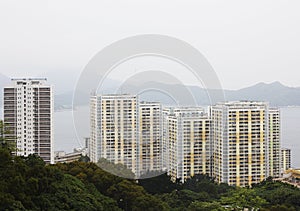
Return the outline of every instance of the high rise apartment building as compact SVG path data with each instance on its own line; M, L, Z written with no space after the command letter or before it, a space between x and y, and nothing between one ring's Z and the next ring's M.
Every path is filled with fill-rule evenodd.
M162 168L162 129L161 104L156 102L138 102L139 114L139 147L139 162L140 166L139 167L140 175L146 174L150 171L160 171Z
M250 102L230 102L220 103L211 107L210 112L212 124L212 137L213 143L212 147L213 165L213 177L220 183L226 183L230 185L241 186L250 186L254 183L258 183L263 180L268 176L268 104L263 102Z
M115 163L121 163L131 169L137 178L149 171L166 170L174 182L177 178L182 182L197 174L206 174L213 177L217 182L237 186L249 186L262 181L269 176L280 177L283 170L290 166L290 150L280 152L280 114L279 109L269 108L268 103L248 101L228 102L219 103L210 107L208 115L202 107L174 107L162 109L160 103L146 102L139 102L136 95L93 95L91 99L91 121L90 154L91 161L97 162L101 157Z
M281 176L280 161L281 157L280 156L281 151L280 140L280 110L276 108L270 108L269 111L269 134L268 138L269 138L268 142L269 148L269 157L268 161L269 165L269 176L273 177L274 178L278 178Z
M130 95L125 94L121 95L95 95L91 96L90 109L90 124L91 128L90 147L90 157L92 162L98 162L100 158L104 158L107 160L116 164L120 163L125 165L129 170L130 168L135 175L139 175L139 162L138 158L139 153L138 149L139 143L138 106L137 95Z
M286 148L282 148L281 151L281 173L283 173L287 170L291 168L291 150Z
M96 163L100 158L104 158L107 160L116 164L123 164L134 173L137 179L150 171L160 171L162 164L161 153L162 155L161 146L162 142L161 131L161 107L160 103L152 102L139 102L136 95L120 94L122 95L95 95L91 96L90 111L91 119L91 135L89 143L89 149L91 161Z
M172 180L180 179L181 183L197 174L210 174L210 120L204 112L202 108L173 108L164 110L164 125L165 129L164 134L164 144L168 147L164 148L167 153L164 157L166 164L167 162L168 175L170 175Z
M14 154L22 156L27 156L30 154L35 154L39 156L47 163L54 163L53 148L53 102L52 87L46 84L46 79L12 79L12 85L4 87L4 119L5 127L10 133L6 135L6 139L15 143L15 150Z

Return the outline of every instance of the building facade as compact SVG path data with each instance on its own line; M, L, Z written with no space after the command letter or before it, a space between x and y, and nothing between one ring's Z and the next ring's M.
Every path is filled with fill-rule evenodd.
M283 173L289 169L291 168L291 150L287 148L282 148L281 151L281 173Z
M241 186L250 186L255 183L258 183L265 179L268 175L268 104L263 102L250 102L230 102L220 103L210 108L210 112L212 123L212 128L213 149L212 153L213 159L213 176L218 183L226 183L230 185Z
M167 133L168 119L167 117L171 114L172 110L171 108L163 108L162 111L162 169L163 171L167 171L168 168L169 170L169 151L168 140Z
M46 79L12 79L12 85L4 87L4 121L6 129L11 132L5 136L7 139L15 143L16 151L13 153L20 156L27 156L30 154L35 154L39 156L47 163L54 163L53 148L53 100L52 87L46 84Z
M161 104L156 102L139 102L137 95L121 94L113 95L92 95L90 103L90 119L91 133L89 143L89 155L92 162L98 162L101 157L116 164L123 164L134 173L136 178L143 176L151 171L160 171L162 168L162 141Z
M130 168L137 178L151 171L166 170L174 182L178 179L182 182L197 174L206 174L214 178L216 182L237 186L251 186L264 180L269 176L279 178L284 170L290 167L290 150L280 151L280 114L279 109L269 108L268 103L248 101L228 102L219 103L210 107L208 115L202 107L194 107L162 108L159 102L139 102L136 95L93 95L91 99L91 135L89 143L89 152L91 161L96 162L102 157L116 164L120 163Z
M109 161L116 164L122 163L136 175L138 175L139 170L138 155L138 139L139 141L138 132L139 128L138 123L138 105L137 96L124 94L122 95L95 95L91 96L90 112L91 128L90 146L91 158L90 156L92 162L98 162L100 158L104 158Z
M100 105L101 101L97 95L93 94L90 98L90 134L88 146L89 152L88 154L92 162L98 162L100 158L100 151L101 141L100 143L101 138L100 133L102 119L101 121L101 114L100 109L101 109Z
M161 120L162 116L161 111L161 104L156 102L138 102L139 114L139 150L138 148L139 154L139 164L140 175L146 174L150 171L160 171L162 168L162 124Z
M281 177L281 171L280 167L281 163L280 162L281 158L280 154L281 152L280 129L280 110L276 108L270 108L268 114L269 112L269 133L268 137L269 139L268 143L269 147L269 157L268 161L269 165L269 176L274 177L272 178L277 178Z
M77 152L67 153L64 151L58 151L53 153L55 154L54 158L54 163L68 163L76 161L78 161L82 155L82 152Z
M175 181L178 179L182 182L191 177L197 174L210 174L210 120L207 115L205 115L202 108L176 108L172 109L165 109L164 114L166 131L164 131L166 148L168 152L164 159L166 159L165 163L167 163L168 175L170 175L172 180Z

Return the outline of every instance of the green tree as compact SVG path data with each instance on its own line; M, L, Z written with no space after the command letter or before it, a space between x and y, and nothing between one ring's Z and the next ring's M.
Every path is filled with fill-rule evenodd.
M46 165L42 159L35 155L30 155L27 157L12 156L7 148L0 148L0 210L83 210L117 210L119 209L116 202L111 198L105 196L98 191L92 183L85 183L73 176L65 173L54 165Z
M246 188L237 188L237 189L230 192L229 196L225 196L221 198L221 202L223 206L224 205L234 209L235 210L243 210L246 208L252 210L259 210L259 208L263 208L262 207L267 205L267 201L256 194L255 190Z
M11 132L7 130L2 120L0 120L0 148L4 148L10 150L8 151L12 152L16 150L16 142L13 140L7 140L5 136L11 133Z
M123 178L134 179L135 177L135 176L132 171L125 166L126 165L120 164L115 164L103 158L102 158L98 161L97 165L102 169L107 172L111 173L111 174L119 176Z
M138 182L139 185L143 186L146 191L151 194L155 194L170 193L174 190L176 189L180 189L181 187L177 185L178 184L172 182L170 178L167 174L168 173L165 173L158 176L144 179L139 179Z
M300 210L300 189L291 185L277 181L273 181L269 179L257 185L256 185L254 189L256 190L258 196L265 199L271 206L284 205L289 208L293 208L297 210Z
M79 159L78 161L83 162L90 162L90 158L86 155L84 156L82 155Z
M224 211L227 210L223 207L222 206L219 202L213 201L215 202L201 202L198 201L191 203L189 207L188 206L188 210L193 211Z

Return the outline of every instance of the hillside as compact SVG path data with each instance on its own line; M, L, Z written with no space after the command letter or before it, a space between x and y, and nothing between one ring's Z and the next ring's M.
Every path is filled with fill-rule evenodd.
M255 100L266 101L270 102L270 105L277 106L300 106L300 87L296 88L290 87L285 86L279 82L274 82L269 84L263 83L259 83L253 86L241 89L236 91L232 91L226 90L225 93L227 99L230 100Z
M196 86L185 86L177 84L164 84L156 82L150 82L139 86L133 85L129 85L125 87L122 87L122 93L137 93L148 88L152 88L151 91L144 92L140 100L154 101L158 101L165 105L176 105L177 102L179 105L192 105L196 102L199 105L209 105L217 102L210 102L207 90ZM242 100L265 101L269 102L271 106L281 107L282 106L300 106L300 87L295 88L286 86L277 81L269 84L261 83L245 88L237 90L224 90L225 100L230 101ZM73 91L65 94L56 96L56 106L58 107L62 105L71 105L72 103ZM88 95L80 94L77 105L88 105L89 101ZM166 93L173 93L173 96L177 101L168 96ZM219 90L210 90L210 92L216 92ZM193 96L196 101L191 100ZM113 94L114 88L111 88ZM108 89L105 93L109 93Z
M274 182L269 179L257 185L251 189L247 188L239 188L231 187L225 184L217 184L208 177L203 175L197 175L183 184L177 183L172 183L166 174L156 177L137 181L121 178L110 174L102 170L94 163L76 161L76 162L66 164L46 165L39 157L32 155L25 157L12 157L7 149L1 143L0 148L0 210L146 210L176 210L180 211L197 210L242 210L247 208L253 210L300 210L300 190L290 185L278 182Z
M157 82L150 82L139 86L133 85L129 85L122 88L122 93L137 93L142 89L155 88L151 91L146 92L142 95L141 100L155 101L159 101L166 105L176 105L176 103L180 105L190 105L195 103L191 100L193 96L197 105L210 105L211 103L206 90L197 86L185 86L177 84L164 84ZM262 82L255 85L237 90L224 90L225 100L229 101L236 100L252 100L265 101L269 102L271 106L300 106L300 87L289 87L284 85L279 82L275 82L268 84ZM70 91L62 94L55 95L55 109L72 108L74 91ZM81 105L89 105L89 93L79 93L77 96L76 106ZM115 81L114 84L109 84L104 93L113 93L118 88L119 84ZM0 75L0 87L2 90L5 85L9 84L9 80L6 76ZM171 98L165 93L175 93L173 97L177 99L177 102L176 102ZM2 106L2 91L0 94L0 102ZM212 92L216 92L216 90L209 90ZM156 91L158 90L162 90L164 92Z

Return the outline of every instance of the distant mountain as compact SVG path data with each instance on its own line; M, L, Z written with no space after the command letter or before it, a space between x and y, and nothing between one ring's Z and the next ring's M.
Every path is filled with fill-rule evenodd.
M290 87L285 86L279 82L274 82L269 84L263 83L259 83L253 86L237 90L224 90L224 96L226 101L237 101L241 100L262 101L266 101L270 103L270 106L274 106L278 107L285 106L300 106L300 87L296 88ZM207 90L196 86L188 86L187 88L190 90L196 101L200 105L211 105L210 99L208 95L208 91L211 93L217 92L219 90ZM183 89L183 85L167 85L165 84L161 87L165 87L172 90L175 90L176 93L178 93ZM155 96L151 96L151 94L148 94L148 98L151 100L155 100Z
M122 88L122 93L135 93L148 87L152 87L154 89L146 92L141 95L141 100L154 101L159 101L167 105L175 105L178 103L181 105L189 105L190 103L186 93L189 92L194 98L197 104L202 105L211 105L207 90L196 86L185 86L178 84L164 84L156 82L149 82L149 84L143 84L142 87L134 85L130 85ZM300 87L295 88L286 86L278 82L274 82L269 84L263 83L259 83L253 86L237 90L224 90L225 100L230 101L246 100L261 101L265 101L269 102L271 106L300 106ZM55 96L56 106L58 108L62 106L70 106L72 103L73 92L69 92L64 94ZM88 96L82 95L82 100L78 100L78 105L89 105ZM178 98L178 96L183 98L181 99L177 98L180 102L176 102L166 94L172 90L172 93L176 93ZM215 92L218 90L210 90L210 92ZM110 89L115 91L115 88ZM105 93L108 93L107 89ZM163 90L164 92L158 91Z
M157 82L150 82L139 86L135 85L128 85L120 89L124 93L136 93L143 89L152 88L152 90L146 92L141 95L141 100L154 101L159 101L166 105L191 105L191 95L197 104L202 105L211 105L207 90L196 86L185 86L178 84L165 84ZM237 90L224 90L225 100L230 101L244 100L263 101L269 102L271 106L300 106L300 87L289 87L284 85L279 82L275 82L268 84L262 82L255 85L245 88ZM62 94L55 95L55 109L67 109L72 107L74 91L70 91ZM77 96L76 106L85 105L89 105L89 94L79 93ZM113 81L103 93L114 93L118 88L119 84ZM0 88L3 90L3 86L7 85L10 81L8 77L0 74ZM175 100L168 96L168 93L175 93ZM2 97L3 91L1 91L0 94L0 102L2 106ZM218 90L209 90L210 92L215 92Z
M234 91L232 91L226 90L225 94L227 99L230 100L255 100L266 101L270 102L271 107L272 106L300 106L300 87L294 88L285 86L279 82L274 82L269 84L263 83L259 83L253 86Z

